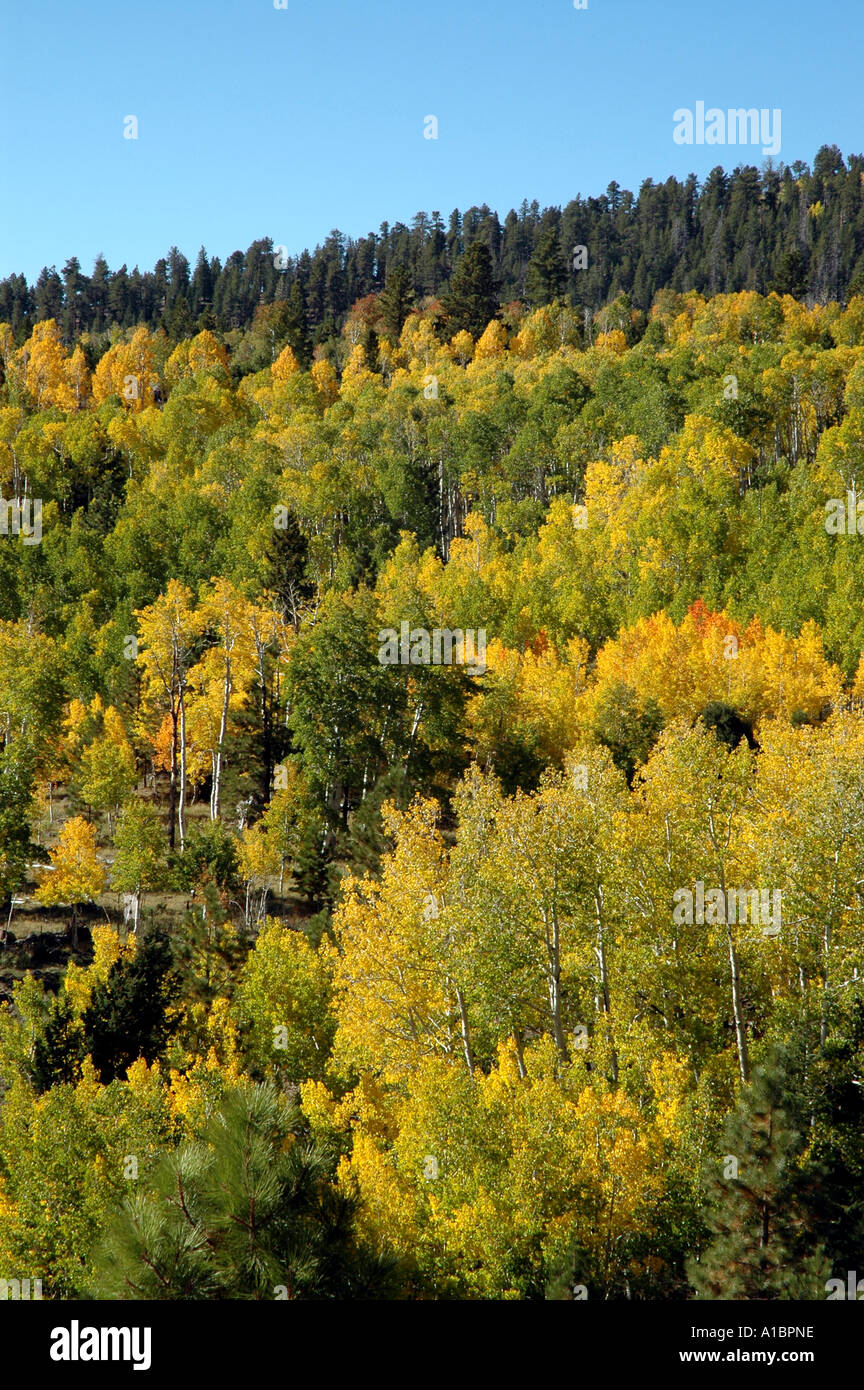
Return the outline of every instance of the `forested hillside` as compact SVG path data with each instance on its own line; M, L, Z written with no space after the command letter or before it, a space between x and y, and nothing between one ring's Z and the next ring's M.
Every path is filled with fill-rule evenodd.
M0 991L0 1272L42 1281L45 1297L197 1298L820 1299L864 1260L864 630L860 486L864 467L864 298L853 293L863 263L862 161L821 150L813 168L713 175L703 190L670 183L498 222L485 210L348 245L335 238L278 276L268 242L224 266L175 262L147 276L65 273L0 293L0 842ZM587 243L589 270L568 271L570 247Z
M101 255L88 276L74 255L60 269L45 267L32 286L19 274L0 281L0 322L7 321L20 341L39 320L56 319L68 347L84 332L94 338L89 355L103 352L112 326L162 328L175 340L204 327L230 336L233 347L264 306L279 306L264 322L289 340L302 363L313 344L334 342L347 314L358 298L382 291L395 271L391 294L444 295L465 254L477 242L490 252L490 293L502 306L523 298L536 308L564 297L584 311L579 329L590 336L590 316L621 293L646 312L660 289L711 294L747 290L787 294L821 303L864 291L864 157L823 145L812 163L744 165L729 173L718 165L701 186L696 178L644 181L636 195L612 182L602 196L572 199L563 209L525 202L502 219L486 205L451 212L446 222L438 211L416 213L410 225L382 223L377 233L353 239L334 229L322 245L294 257L275 234L221 260L201 249L193 268L176 247L150 271L109 266ZM240 353L237 369L266 365L255 334Z

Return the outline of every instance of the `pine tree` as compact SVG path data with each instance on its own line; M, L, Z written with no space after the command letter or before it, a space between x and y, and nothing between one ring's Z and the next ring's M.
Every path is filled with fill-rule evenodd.
M284 614L294 624L295 629L299 628L301 606L314 593L314 587L305 576L309 545L294 513L287 511L279 528L274 530L265 551L265 561L264 590L276 596Z
M727 1117L707 1196L706 1222L711 1234L708 1245L688 1265L688 1276L701 1299L746 1300L810 1299L821 1298L832 1267L814 1236L808 1218L810 1176L801 1166L806 1140L796 1125L786 1099L794 1082L788 1053L775 1047L761 1066L757 1067L735 1110Z
M120 957L111 968L106 981L94 988L90 1005L84 1015L83 1024L89 1051L103 1084L123 1077L128 1067L141 1056L150 1064L160 1056L170 1030L167 1009L178 992L170 941L163 931L152 931L140 937L137 949L131 959Z
M287 311L285 319L285 327L286 339L301 366L307 367L311 358L311 350L307 312L302 286L299 280L295 279L291 284L287 299Z
M626 775L628 782L632 783L637 765L646 761L663 725L662 713L654 699L650 697L640 700L633 688L623 683L616 683L598 699L593 732L599 742L609 749L616 764Z
M453 335L463 330L469 332L475 339L479 338L491 320L496 317L498 305L491 253L483 242L475 242L460 260L451 280L450 290L444 301L449 320L449 329Z
M398 342L403 325L412 307L415 296L410 272L404 265L397 265L391 268L387 276L386 287L379 299L379 303L387 336L391 342Z
M738 711L722 701L711 701L702 711L700 718L705 727L712 729L718 739L734 751L743 737L751 748L756 748L752 725L740 715Z
M835 1273L845 1280L849 1271L856 1270L864 1278L864 1086L864 1000L859 995L847 1002L846 1010L810 1067L806 1084L801 1086L801 1104L815 1120L813 1139L808 1154L808 1170L813 1176L810 1223L831 1259Z
M533 306L549 305L563 295L567 280L567 270L562 251L557 223L550 223L542 233L528 265L526 281L526 293Z
M70 996L63 989L52 1002L49 1016L43 1032L35 1038L33 1049L33 1076L36 1090L42 1094L53 1085L67 1083L74 1084L80 1079L82 1062L86 1053L83 1032L80 1021L76 1018Z
M369 1251L355 1237L356 1199L332 1185L333 1159L326 1149L299 1136L299 1117L272 1086L245 1083L227 1094L200 1139L187 1142L162 1160L149 1182L115 1208L95 1257L95 1297L168 1300L225 1299L371 1298L392 1296L396 1288L396 1261Z

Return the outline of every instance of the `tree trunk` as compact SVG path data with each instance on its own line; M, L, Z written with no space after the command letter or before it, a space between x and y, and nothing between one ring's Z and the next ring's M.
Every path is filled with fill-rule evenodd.
M747 1084L750 1079L750 1066L745 1023L741 998L740 976L738 960L728 910L724 914L726 921L727 944L729 960L733 1014L740 1076L743 1084ZM721 848L714 821L713 809L709 813L709 829L712 846L717 854L720 865L719 880L724 903L728 905L729 901L724 861L721 857Z
M750 1079L750 1069L748 1048L740 994L740 979L737 955L735 949L730 925L727 920L727 940L729 956L733 1013L735 1026L740 1076L743 1083L747 1084Z
M561 1014L560 965L560 935L557 920L553 913L551 928L551 936L548 935L549 929L547 924L547 939L549 950L549 966L548 989L554 1041L563 1060L569 1060L569 1052L563 1030Z
M612 1083L618 1085L618 1058L612 1035L610 990L605 945L603 910L604 906L602 888L598 888L595 896L597 931L597 943L596 952L599 964L601 984L602 1007L606 1023L606 1036L610 1051L610 1065Z
M474 1066L473 1054L471 1046L467 1012L464 997L460 988L455 985L455 992L459 1011L461 1036L464 1055L469 1074L473 1074Z
M226 658L225 668L224 691L217 748L216 753L211 801L211 820L217 820L219 815L222 767L223 757L223 748L227 727L230 697L233 687L230 658Z
M171 718L172 722L171 762L170 779L169 810L169 844L172 851L175 846L176 812L177 794L177 760L178 734L177 711L172 703ZM154 769L154 792L156 779L155 768Z
M180 716L180 743L179 764L180 786L178 808L178 825L180 837L180 847L182 852L185 845L185 815L186 793L186 723L185 700L183 693L181 692L179 704Z

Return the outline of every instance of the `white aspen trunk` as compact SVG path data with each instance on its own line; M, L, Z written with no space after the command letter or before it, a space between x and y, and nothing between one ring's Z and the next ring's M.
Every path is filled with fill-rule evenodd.
M600 973L602 1009L606 1023L606 1033L607 1043L610 1049L610 1067L613 1084L618 1083L618 1059L613 1037L611 1023L611 999L605 941L604 920L604 901L602 887L598 886L595 897L597 936L596 950Z
M748 1084L750 1077L749 1055L741 994L739 964L728 910L725 914L728 956L729 960L732 1003L740 1077L743 1084ZM714 821L713 810L709 814L709 829L712 846L720 861L719 881L724 903L728 903L728 898L725 865L721 857L720 845Z
M473 1075L474 1065L466 1007L464 997L461 990L457 984L455 990L460 1020L460 1030L464 1056L469 1073Z
M180 699L180 741L179 764L180 782L178 808L178 823L181 852L185 844L185 813L186 791L186 718L184 694L181 690Z
M730 970L732 1001L740 1075L743 1084L748 1084L750 1077L749 1055L741 999L739 966L734 944L731 926L727 920L726 928Z
M219 734L216 755L211 804L211 819L216 820L219 816L224 739L226 734L230 696L233 689L230 657L226 656L224 690Z

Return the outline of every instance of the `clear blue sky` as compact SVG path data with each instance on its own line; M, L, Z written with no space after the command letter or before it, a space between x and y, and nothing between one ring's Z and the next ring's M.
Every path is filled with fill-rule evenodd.
M611 179L636 191L644 178L706 174L715 164L762 163L762 150L674 144L672 112L682 106L781 108L783 161L811 160L821 143L837 143L846 155L864 150L861 73L864 8L861 0L593 0L581 12L568 0L292 0L284 11L260 0L0 0L0 276L20 270L30 277L77 254L86 273L100 250L112 265L149 267L175 243L193 261L201 244L222 258L266 234L293 253L320 242L334 226L352 237L425 211L487 203L502 214L528 196L548 205L604 191ZM440 122L438 141L423 139L423 117L434 113ZM123 117L138 116L139 140L123 139Z

